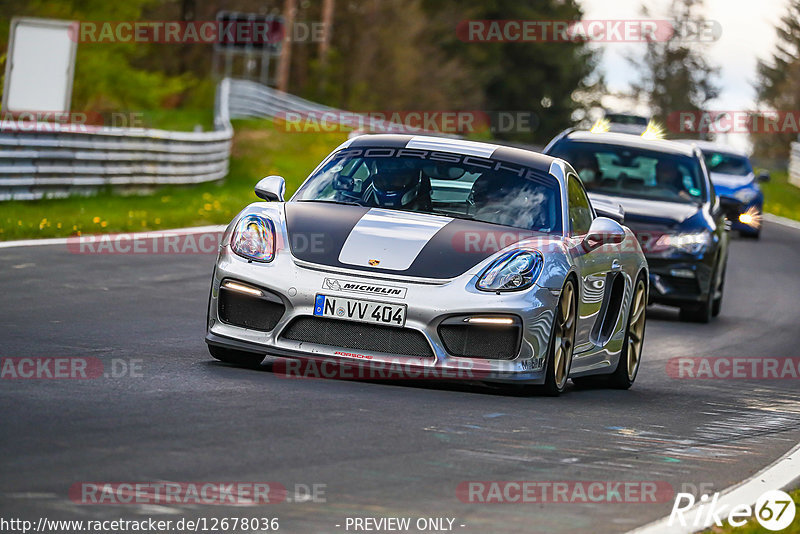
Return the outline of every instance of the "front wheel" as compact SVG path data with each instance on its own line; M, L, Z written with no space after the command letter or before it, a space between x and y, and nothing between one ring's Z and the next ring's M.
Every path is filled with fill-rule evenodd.
M569 278L564 286L556 309L549 347L545 374L544 393L551 396L557 396L565 390L571 368L573 354L577 320L577 297L573 280Z

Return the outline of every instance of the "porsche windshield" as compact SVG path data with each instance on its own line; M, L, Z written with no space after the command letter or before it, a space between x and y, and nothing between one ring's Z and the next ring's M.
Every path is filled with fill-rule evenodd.
M522 229L553 233L560 233L562 216L559 183L550 175L516 164L467 155L433 151L387 148L382 148L344 149L335 154L303 184L293 200L343 203L440 215L504 225Z
M699 162L689 156L603 143L577 142L566 141L555 146L551 154L569 161L578 173L588 191L623 196L687 203L702 203L705 193L705 187Z

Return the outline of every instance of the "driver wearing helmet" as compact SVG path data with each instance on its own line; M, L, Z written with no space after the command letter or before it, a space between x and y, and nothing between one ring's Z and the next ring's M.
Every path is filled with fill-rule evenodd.
M388 158L375 161L375 174L372 180L371 189L372 202L378 207L430 210L430 186L428 180L424 179L420 170L414 166L412 162L396 158Z

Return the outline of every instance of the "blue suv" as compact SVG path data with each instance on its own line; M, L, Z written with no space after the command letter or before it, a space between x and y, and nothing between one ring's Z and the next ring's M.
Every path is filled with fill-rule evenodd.
M755 175L752 165L746 154L733 148L703 141L680 140L682 142L694 144L702 151L706 165L725 214L732 226L743 237L750 237L758 239L760 236L764 197L759 183L768 181L770 177L767 170Z

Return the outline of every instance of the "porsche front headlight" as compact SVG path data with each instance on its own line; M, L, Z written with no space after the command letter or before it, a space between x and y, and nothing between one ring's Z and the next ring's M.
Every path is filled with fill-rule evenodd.
M274 258L275 248L275 236L274 225L270 219L257 215L246 215L239 220L234 229L231 239L231 250L238 255L252 261L269 262Z
M476 285L479 290L486 291L515 291L528 288L535 282L541 272L544 260L542 255L537 251L524 251L516 250L503 255L492 263L481 276Z
M711 244L711 234L707 231L694 233L668 234L661 235L656 244L657 246L668 247L677 249L694 254L699 253Z

